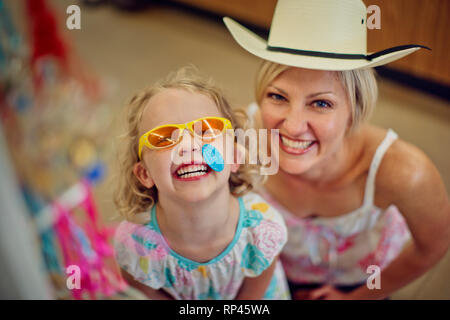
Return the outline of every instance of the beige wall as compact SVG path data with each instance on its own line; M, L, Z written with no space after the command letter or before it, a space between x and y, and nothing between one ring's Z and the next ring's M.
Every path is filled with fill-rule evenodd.
M368 30L368 51L373 52L404 44L419 44L431 47L432 51L422 50L401 60L391 63L389 67L423 78L436 81L446 85L450 86L450 62L448 30L450 30L450 0L363 0L366 6L376 5L380 8L381 16L381 29ZM175 0L177 2L187 4L219 14L232 16L245 22L264 28L269 28L276 3L276 0Z

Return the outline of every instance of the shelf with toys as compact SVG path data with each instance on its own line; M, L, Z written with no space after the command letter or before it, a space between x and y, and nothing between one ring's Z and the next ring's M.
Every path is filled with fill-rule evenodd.
M4 2L0 1L0 126L3 144L0 154L7 164L1 167L2 183L1 193L2 211L0 218L4 240L0 252L0 266L7 271L8 279L2 279L1 296L6 298L47 299L119 299L128 297L129 289L120 274L114 259L112 244L114 225L104 224L99 213L93 190L108 174L104 151L115 108L107 103L108 89L106 82L89 71L78 57L61 30L65 25L65 21L59 21L51 6L44 0L23 1L22 21L27 21L28 37L20 33L10 12ZM68 268L75 265L80 269L81 286L74 289L68 285ZM16 261L26 261L16 271L14 267ZM18 289L8 293L7 287ZM19 237L25 232L27 237Z

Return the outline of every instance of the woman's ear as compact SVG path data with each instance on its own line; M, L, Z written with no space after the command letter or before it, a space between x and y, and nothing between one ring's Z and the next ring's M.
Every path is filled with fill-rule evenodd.
M347 123L346 121L346 126L344 135L345 135L349 134L352 130L353 124L353 115L350 113L348 116Z
M140 161L135 164L133 168L133 172L136 177L141 183L143 185L149 189L154 186L154 182L148 170L141 161Z

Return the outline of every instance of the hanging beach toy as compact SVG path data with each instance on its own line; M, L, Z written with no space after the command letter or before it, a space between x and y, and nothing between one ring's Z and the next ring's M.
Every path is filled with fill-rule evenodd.
M224 160L222 156L218 150L216 148L209 144L205 144L202 148L202 154L205 161L213 170L219 172L223 170L224 168Z

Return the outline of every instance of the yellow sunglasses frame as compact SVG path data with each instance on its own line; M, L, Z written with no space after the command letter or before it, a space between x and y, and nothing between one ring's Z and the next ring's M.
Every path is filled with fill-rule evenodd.
M142 135L139 140L139 149L138 154L140 161L142 158L142 150L144 146L148 147L149 149L158 150L170 148L178 144L182 139L184 130L187 129L195 136L199 136L203 140L204 140L202 136L200 136L194 132L193 127L194 123L208 119L219 120L223 122L224 126L223 131L219 134L223 134L224 131L228 129L233 129L231 121L225 118L221 117L204 117L197 119L184 124L168 124L159 126L152 129ZM175 127L180 129L179 139L173 144L168 146L160 147L156 147L150 144L148 140L148 136L154 131L165 127ZM215 137L211 139L212 141Z

